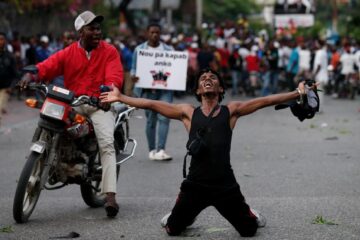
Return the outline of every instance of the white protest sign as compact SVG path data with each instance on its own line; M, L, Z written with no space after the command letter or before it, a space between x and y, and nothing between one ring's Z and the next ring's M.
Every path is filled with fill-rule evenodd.
M142 88L158 89L175 90L185 91L186 87L187 70L188 62L188 52L172 51L159 51L143 49L139 49L137 52L136 71L136 75L139 79L135 86Z

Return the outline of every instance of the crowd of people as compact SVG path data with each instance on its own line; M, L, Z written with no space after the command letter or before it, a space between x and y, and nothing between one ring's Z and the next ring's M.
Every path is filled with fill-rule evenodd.
M338 98L349 98L354 99L358 92L358 86L360 58L359 45L356 41L345 38L334 44L327 44L325 40L307 39L301 37L277 36L270 38L266 32L255 33L249 30L249 26L241 22L226 21L224 25L204 25L201 33L175 33L170 34L164 33L161 37L164 42L179 51L188 51L189 55L188 74L188 91L192 88L194 77L199 70L209 67L221 73L231 90L231 95L245 94L249 96L259 95L264 96L286 89L294 89L296 81L299 77L316 78L317 67L315 62L317 53L322 47L326 54L321 61L323 62L320 74L325 87L324 92ZM57 51L67 46L78 37L73 31L66 31L57 38L54 34L30 36L21 35L15 32L9 41L6 49L15 56L18 70L24 65L35 64L42 61ZM131 71L133 51L135 47L145 39L140 35L138 36L118 36L104 39L114 45L121 54L125 73ZM132 88L131 84L124 89L128 95L132 94ZM61 80L55 80L56 84L61 84Z

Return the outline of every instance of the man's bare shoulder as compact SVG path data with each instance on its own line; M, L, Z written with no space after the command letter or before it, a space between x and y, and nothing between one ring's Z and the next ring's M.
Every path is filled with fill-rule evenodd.
M231 101L229 102L225 105L229 108L230 112L232 112L236 109L240 107L244 104L244 101Z
M176 104L176 106L182 110L184 112L193 112L195 108L193 105L186 103L182 103L180 104Z

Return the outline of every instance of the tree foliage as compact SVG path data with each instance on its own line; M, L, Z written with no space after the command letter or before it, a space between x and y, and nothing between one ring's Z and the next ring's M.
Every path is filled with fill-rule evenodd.
M204 10L204 20L209 19L217 21L227 19L237 19L239 15L246 15L259 12L259 8L253 1L249 0L203 0Z
M346 36L354 38L360 41L360 29L359 31L360 18L358 13L360 9L360 0L352 0L347 3L342 3L338 1L337 4L330 4L334 0L328 1L322 0L317 2L316 20L316 24L313 28L308 30L313 36L318 30L324 31L332 27L332 22L334 15L334 7L336 7L337 17L337 30L340 36Z
M9 0L9 3L16 7L17 12L22 14L25 13L35 11L49 11L53 10L58 12L65 11L77 11L83 4L91 6L96 4L100 2L99 0L64 0Z

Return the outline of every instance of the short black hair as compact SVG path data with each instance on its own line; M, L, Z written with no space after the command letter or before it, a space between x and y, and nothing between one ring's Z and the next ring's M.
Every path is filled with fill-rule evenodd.
M160 30L160 32L162 28L159 22L157 21L151 21L147 26L146 30L148 31L151 27L158 27Z
M222 87L224 91L223 92L219 94L219 101L220 103L223 99L225 94L226 85L225 82L218 72L210 68L205 68L201 70L200 70L197 75L196 80L193 85L193 91L197 100L200 102L201 102L201 96L196 93L197 90L199 85L199 80L201 76L202 75L209 72L217 76L218 79L221 87Z
M0 36L4 36L2 37L7 38L6 34L4 32L0 32Z

